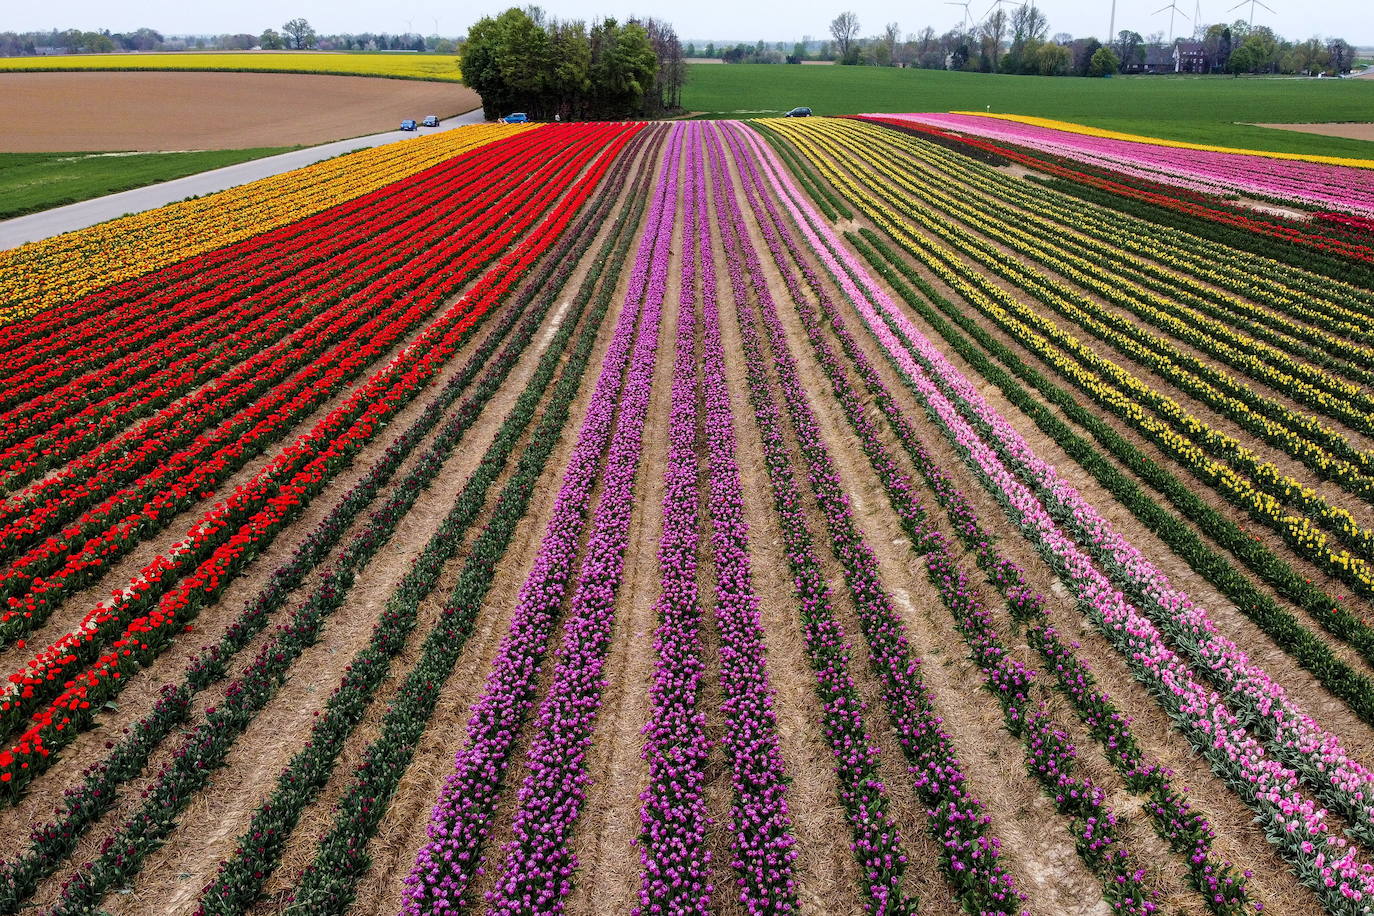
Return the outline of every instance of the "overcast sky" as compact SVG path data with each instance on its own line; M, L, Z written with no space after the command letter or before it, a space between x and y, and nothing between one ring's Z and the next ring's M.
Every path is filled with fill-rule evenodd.
M498 11L511 4L499 0L453 3L434 0L247 0L189 3L184 0L55 0L44 4L9 0L0 14L0 30L24 31L57 27L124 31L146 26L174 34L257 32L302 15L320 32L418 32L460 35L480 16ZM768 0L692 0L684 5L663 0L548 0L541 5L554 17L591 19L597 16L651 15L671 22L682 39L794 41L804 36L826 37L830 20L845 8L858 13L862 35L877 34L887 22L897 21L905 34L929 24L941 32L957 24L964 11L937 0L908 3L897 0ZM1289 38L1339 35L1360 46L1374 45L1374 9L1369 0L1325 0L1316 4L1294 0L1259 0L1276 10L1272 14L1256 3L1255 19ZM1051 33L1105 36L1112 0L1043 0L1039 4L1049 18ZM1169 12L1153 13L1170 0L1117 0L1116 29L1130 28L1144 34L1169 31ZM1204 23L1249 18L1250 3L1228 13L1235 0L1200 0ZM1174 26L1179 35L1189 34L1197 0L1175 0L1182 13ZM970 10L975 20L984 16L992 0L972 0Z

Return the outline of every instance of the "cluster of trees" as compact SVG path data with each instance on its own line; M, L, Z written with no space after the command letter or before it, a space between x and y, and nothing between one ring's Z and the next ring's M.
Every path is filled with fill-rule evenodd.
M511 8L495 17L484 17L470 29L460 55L464 82L482 96L485 114L490 118L511 111L524 111L537 120L587 120L661 116L680 107L680 93L687 74L681 46L671 26L655 19L632 19L622 23L610 18L594 21L548 19L538 7Z
M1077 38L1064 32L1050 35L1047 15L1032 1L1007 11L998 5L981 22L966 24L938 35L932 27L902 36L898 23L887 23L879 34L860 38L860 21L853 11L842 12L830 24L830 40L814 41L809 36L795 44L743 44L727 47L687 45L686 56L724 59L727 63L797 63L810 59L846 64L1049 75L1103 76L1120 72L1138 72L1146 68L1147 59L1171 71L1173 46L1164 44L1162 32L1147 37L1125 29L1106 44L1095 38ZM1231 24L1215 24L1199 30L1197 42L1203 47L1204 73L1248 73L1335 74L1349 72L1355 62L1355 50L1342 38L1287 41L1265 26L1253 27L1242 21Z

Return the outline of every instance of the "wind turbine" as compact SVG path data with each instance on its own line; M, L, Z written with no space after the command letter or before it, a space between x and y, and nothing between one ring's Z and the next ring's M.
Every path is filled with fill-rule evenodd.
M1170 44L1173 45L1175 36L1174 29L1174 20L1175 14L1179 15L1183 15L1185 19L1189 18L1177 6L1175 0L1171 0L1169 5L1156 11L1153 15L1157 15L1167 10L1171 12L1170 23ZM1246 0L1241 1L1246 3Z
M1231 8L1228 12L1233 11L1244 5L1248 2L1250 6L1250 15L1246 25L1253 29L1254 12L1254 8L1257 4L1273 14L1275 11L1260 0L1239 0L1241 1Z
M1202 29L1202 16L1200 4L1201 0L1195 0L1195 12L1193 20L1194 32L1194 37L1200 40L1205 36L1200 33Z
M984 15L983 20L987 19L994 9L998 9L1005 5L1018 6L1023 6L1026 0L995 0Z
M946 0L945 5L953 5L962 7L964 11L964 19L966 27L971 29L974 23L969 10L972 0L964 0L964 2L956 2L956 0Z

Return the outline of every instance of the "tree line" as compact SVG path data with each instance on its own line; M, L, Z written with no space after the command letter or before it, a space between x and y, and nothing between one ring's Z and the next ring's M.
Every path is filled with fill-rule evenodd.
M631 19L622 23L610 17L592 22L546 18L538 7L511 8L494 17L483 17L469 31L459 56L464 82L481 96L487 118L521 110L536 120L587 120L656 117L680 108L680 96L686 73L682 47L671 25L651 18Z
M1165 43L1162 32L1147 37L1124 29L1105 44L1095 38L1077 38L1063 31L1051 36L1048 17L1033 1L1007 11L999 6L979 22L967 22L940 35L932 26L904 36L897 22L887 23L879 34L862 37L858 14L843 11L830 23L828 40L805 36L797 43L785 43L687 46L685 56L723 59L727 63L800 63L807 60L832 61L839 64L1049 75L1101 76L1142 71L1162 62L1163 69L1173 70L1172 53L1177 42ZM1355 64L1355 49L1342 38L1286 40L1267 27L1241 21L1205 26L1187 46L1192 64L1208 73L1242 73L1337 74L1349 72Z
M378 33L317 34L306 19L296 18L284 23L279 29L268 28L258 33L229 33L207 36L171 36L147 27L127 32L73 29L24 32L0 31L0 57L33 56L43 54L109 53L125 51L240 50L293 50L408 51L452 54L458 51L459 39L434 35Z

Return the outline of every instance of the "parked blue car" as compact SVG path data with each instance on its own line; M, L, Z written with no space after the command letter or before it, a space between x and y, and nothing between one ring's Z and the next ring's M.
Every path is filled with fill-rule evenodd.
M512 113L500 119L504 123L509 123L513 124L518 123L527 123L529 119L526 113Z

